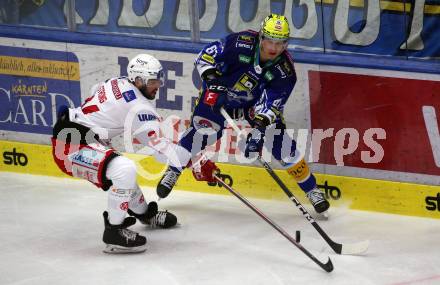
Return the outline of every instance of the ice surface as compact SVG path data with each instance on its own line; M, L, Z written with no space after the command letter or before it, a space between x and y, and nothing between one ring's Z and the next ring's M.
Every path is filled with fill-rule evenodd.
M159 206L169 210L177 215L182 226L169 230L151 230L138 223L131 228L147 236L149 249L144 253L131 255L109 255L102 252L104 245L101 240L103 229L102 211L106 208L107 194L85 181L0 172L0 284L114 284L123 285L140 284L144 285L159 284L320 284L440 284L440 220L400 216L348 210L343 208L332 208L329 221L317 221L334 241L341 243L369 239L371 243L367 254L362 256L344 256L335 254L313 228L299 213L291 202L251 200L256 206L280 225L294 237L296 230L301 230L301 243L321 260L332 259L336 270L327 274L269 225L233 196L211 195L174 190L167 199L160 201ZM147 200L157 199L153 189L142 188ZM218 192L227 191L218 187Z

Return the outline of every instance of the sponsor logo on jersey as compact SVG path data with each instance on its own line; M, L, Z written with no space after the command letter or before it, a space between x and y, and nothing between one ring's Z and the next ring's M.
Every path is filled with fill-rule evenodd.
M436 193L438 194L435 196L428 196L425 198L426 208L427 210L432 211L436 211L436 210L440 211L440 193Z
M158 117L152 114L145 114L144 113L136 115L138 116L139 121L143 122L146 121L151 121L159 119L157 118Z
M99 103L104 103L107 99L106 92L105 94L105 89L103 85L102 84L99 88L97 94L98 92L98 97Z
M213 57L209 55L204 53L201 57L201 59L211 64L214 64L215 62L214 58Z
M251 92L258 84L258 82L251 77L251 76L247 74L243 74L236 83L233 88L233 90L240 91L247 91Z
M240 62L249 64L251 61L251 57L245 55L239 54L239 60Z
M236 45L237 48L243 48L252 49L253 45L244 43L237 42Z
M26 166L28 162L28 160L27 156L23 153L17 152L15 147L14 147L12 151L7 151L3 152L4 164L9 165L15 165Z
M122 93L122 95L126 102L128 102L132 101L136 99L136 96L134 90L129 90L127 91Z
M286 77L293 75L293 70L290 64L288 63L290 62L284 61L281 65L281 67L284 71L286 73Z
M111 79L111 85L113 93L116 99L118 100L122 98L122 95L118 86L118 81L117 79L113 79L112 81Z
M276 68L280 71L281 75L281 78L286 78L287 76L287 75L284 71L282 67L278 64L277 63Z
M238 42L251 43L251 45L254 41L254 37L245 35L240 35L237 39Z
M264 76L264 78L268 81L270 81L274 79L274 75L269 71L267 71Z

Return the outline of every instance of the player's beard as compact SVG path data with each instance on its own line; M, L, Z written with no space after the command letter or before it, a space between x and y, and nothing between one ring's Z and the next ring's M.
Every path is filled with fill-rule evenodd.
M155 99L155 92L152 92L151 95L148 91L147 85L144 85L140 90L141 92L144 96L146 98L149 100L151 100Z

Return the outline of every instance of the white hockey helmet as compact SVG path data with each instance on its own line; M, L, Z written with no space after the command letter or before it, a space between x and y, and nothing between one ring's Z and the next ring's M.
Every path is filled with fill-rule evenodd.
M127 69L128 79L133 82L134 82L137 77L139 77L143 80L146 85L149 79L156 79L161 81L161 86L165 85L164 84L164 75L162 66L158 60L155 57L148 54L139 54L130 60L129 65L128 63Z

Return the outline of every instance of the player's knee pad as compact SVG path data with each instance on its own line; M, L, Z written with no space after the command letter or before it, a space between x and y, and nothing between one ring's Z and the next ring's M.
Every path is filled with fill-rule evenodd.
M137 184L136 179L137 173L136 166L134 162L126 157L122 156L118 156L111 161L108 165L106 173L106 177L113 182L113 188L120 189L137 189Z

